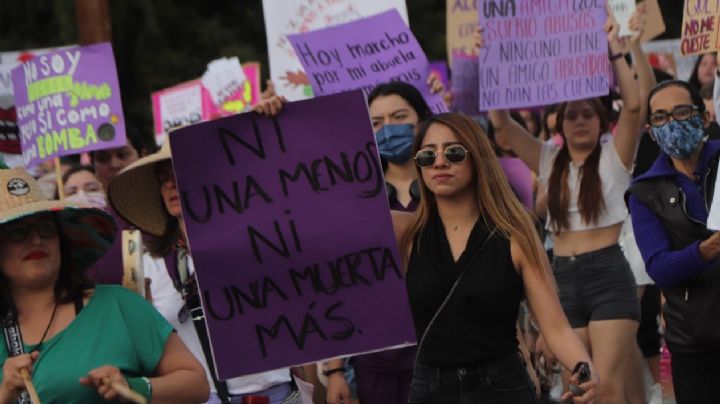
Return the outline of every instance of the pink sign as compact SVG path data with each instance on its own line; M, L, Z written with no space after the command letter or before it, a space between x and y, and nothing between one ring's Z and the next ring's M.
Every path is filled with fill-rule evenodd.
M200 122L236 114L245 111L248 107L256 104L260 99L260 63L247 63L242 66L247 79L236 92L220 105L215 104L208 90L202 84L201 79L189 81L152 93L153 115L156 138L159 143L166 133L174 129Z

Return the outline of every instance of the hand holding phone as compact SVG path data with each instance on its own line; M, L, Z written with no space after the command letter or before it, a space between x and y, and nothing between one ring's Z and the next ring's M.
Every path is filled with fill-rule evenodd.
M569 390L576 396L582 396L586 391L579 387L581 385L586 382L590 380L591 374L590 368L588 363L582 361L578 362L572 372L571 377L578 373L578 384L569 384Z

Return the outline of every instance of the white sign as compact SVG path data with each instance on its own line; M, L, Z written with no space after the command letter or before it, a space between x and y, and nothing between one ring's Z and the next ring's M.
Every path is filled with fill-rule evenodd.
M8 108L14 105L13 89L11 71L16 67L20 65L24 62L44 53L56 50L60 50L74 46L74 45L53 49L40 49L6 52L0 52L0 108Z
M620 25L619 36L622 37L630 36L635 33L629 27L629 21L636 9L636 5L635 0L608 0L608 5L616 21Z
M215 60L208 64L207 69L202 78L202 83L204 87L208 89L215 105L220 105L224 102L237 91L246 79L245 74L238 58L233 56L232 58L223 58Z
M352 21L386 11L393 8L397 9L405 22L409 24L405 0L263 0L263 5L271 78L275 84L276 92L292 101L312 97L312 88L290 43L286 38L286 34L295 34L325 28Z
M681 52L681 39L669 39L667 40L659 40L647 42L642 44L643 50L647 53L672 54L674 57L674 61L676 68L676 78L682 80L689 80L693 70L697 57L695 56L684 56Z
M713 198L713 201L710 208L706 225L709 230L718 231L720 230L720 179L720 175L716 179Z

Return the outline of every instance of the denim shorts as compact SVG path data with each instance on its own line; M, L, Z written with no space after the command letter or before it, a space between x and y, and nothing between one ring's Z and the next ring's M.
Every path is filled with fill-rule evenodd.
M640 307L634 277L620 245L613 245L602 249L571 257L557 256L553 257L553 271L558 286L560 302L570 323L573 328L582 328L587 327L590 321L594 321L618 319L628 319L639 321L640 317Z
M439 368L416 364L414 370L410 390L408 403L463 404L475 403L492 404L537 404L534 388L529 378L525 364L518 352L495 362L483 365L451 368Z

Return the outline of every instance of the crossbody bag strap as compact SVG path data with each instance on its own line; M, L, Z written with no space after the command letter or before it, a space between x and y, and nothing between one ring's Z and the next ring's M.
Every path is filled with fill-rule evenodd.
M497 229L493 229L480 247L471 258L467 265L457 278L447 295L431 319L421 337L416 354L415 360L415 364L419 364L419 359L421 352L422 346L431 327L451 298L464 275L474 262L477 257L497 231Z
M19 325L11 313L7 313L2 321L2 325L5 343L9 358L10 357L24 354L24 349L21 335ZM17 402L20 404L30 404L31 400L27 391L22 391Z
M172 259L168 259L168 255L164 257L167 269L174 283L179 289L185 305L185 309L189 311L189 316L192 321L202 348L211 378L215 387L218 396L222 403L231 403L229 390L226 382L218 378L215 372L215 368L208 334L204 319L204 313L200 301L194 276L189 275L187 259L187 251L183 248L177 248L172 255Z

